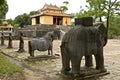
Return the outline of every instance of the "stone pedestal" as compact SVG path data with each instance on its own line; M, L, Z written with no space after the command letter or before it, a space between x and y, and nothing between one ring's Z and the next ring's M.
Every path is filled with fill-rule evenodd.
M93 18L91 17L84 17L80 18L76 18L75 21L75 25L82 25L86 27L87 26L93 26Z

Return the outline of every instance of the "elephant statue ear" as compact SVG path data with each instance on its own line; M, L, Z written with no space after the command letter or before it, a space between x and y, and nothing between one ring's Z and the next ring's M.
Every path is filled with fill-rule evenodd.
M99 33L101 37L102 43L103 41L103 46L105 46L107 42L107 29L102 22L98 22L100 23L95 23L94 25L98 30Z

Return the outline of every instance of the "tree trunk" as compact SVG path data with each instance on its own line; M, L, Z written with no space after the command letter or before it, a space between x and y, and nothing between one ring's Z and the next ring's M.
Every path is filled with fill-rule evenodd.
M106 40L105 38L106 42L107 43L108 36L108 32L109 24L109 10L108 12L106 25Z

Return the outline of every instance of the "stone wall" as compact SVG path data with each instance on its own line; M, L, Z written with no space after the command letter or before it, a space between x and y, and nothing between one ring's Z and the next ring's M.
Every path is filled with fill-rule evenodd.
M27 25L23 27L25 28L17 29L16 28L15 34L16 36L19 35L20 32L22 32L24 37L41 37L42 36L49 31L51 31L55 30L55 27L57 26L53 25L45 25L41 24L39 25Z
M17 29L15 31L15 35L18 36L20 32L22 32L24 37L40 37L46 34L47 32L52 31L58 31L58 33L60 29L61 30L66 32L73 26L64 26L60 25L62 26L58 25L48 25L44 24L40 24L38 25L27 25L23 27L25 28Z

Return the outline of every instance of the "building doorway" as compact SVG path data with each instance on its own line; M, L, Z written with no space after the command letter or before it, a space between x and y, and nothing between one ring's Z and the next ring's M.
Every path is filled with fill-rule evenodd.
M40 24L40 19L38 15L36 18L36 24Z
M53 17L53 24L60 25L62 25L62 17Z

